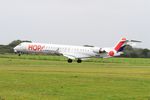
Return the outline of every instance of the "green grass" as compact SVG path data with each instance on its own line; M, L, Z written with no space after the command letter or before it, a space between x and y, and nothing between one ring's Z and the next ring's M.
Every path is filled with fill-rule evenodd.
M13 55L0 55L0 100L150 100L150 59L145 59L141 58L137 59L125 58L121 58L99 59L92 59L84 62L80 64L73 62L72 64L68 64L65 60L67 59L63 57L54 56L24 55L20 57Z

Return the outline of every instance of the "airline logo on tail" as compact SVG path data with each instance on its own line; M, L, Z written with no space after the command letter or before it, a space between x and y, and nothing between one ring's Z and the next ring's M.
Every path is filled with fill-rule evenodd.
M115 47L114 50L116 50L118 52L123 51L123 50L125 46L125 44L127 40L126 38L122 38L119 42Z

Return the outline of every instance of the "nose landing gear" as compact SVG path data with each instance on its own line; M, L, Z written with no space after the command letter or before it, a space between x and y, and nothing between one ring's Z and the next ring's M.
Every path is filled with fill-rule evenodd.
M21 56L22 53L20 52L15 51L17 52L14 53L19 55L17 56Z
M18 53L18 56L21 56L21 53Z

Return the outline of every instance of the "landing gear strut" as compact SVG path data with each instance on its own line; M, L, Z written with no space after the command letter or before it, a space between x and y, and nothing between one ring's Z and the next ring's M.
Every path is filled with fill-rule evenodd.
M21 56L21 53L19 53L18 56Z
M22 53L21 52L17 52L16 50L15 54L18 54L16 55L21 56Z
M83 60L79 59L78 58L77 63L81 63L82 61Z
M72 63L73 60L72 59L68 59L68 63Z
M72 59L68 59L68 63L72 63L74 61ZM83 60L79 59L78 58L77 63L81 63L82 61Z
M21 56L22 53L20 52L18 52L18 56Z

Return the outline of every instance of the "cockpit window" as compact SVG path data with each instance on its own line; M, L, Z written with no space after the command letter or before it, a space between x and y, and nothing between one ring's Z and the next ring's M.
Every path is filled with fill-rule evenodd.
M21 44L17 45L20 46L21 46Z

